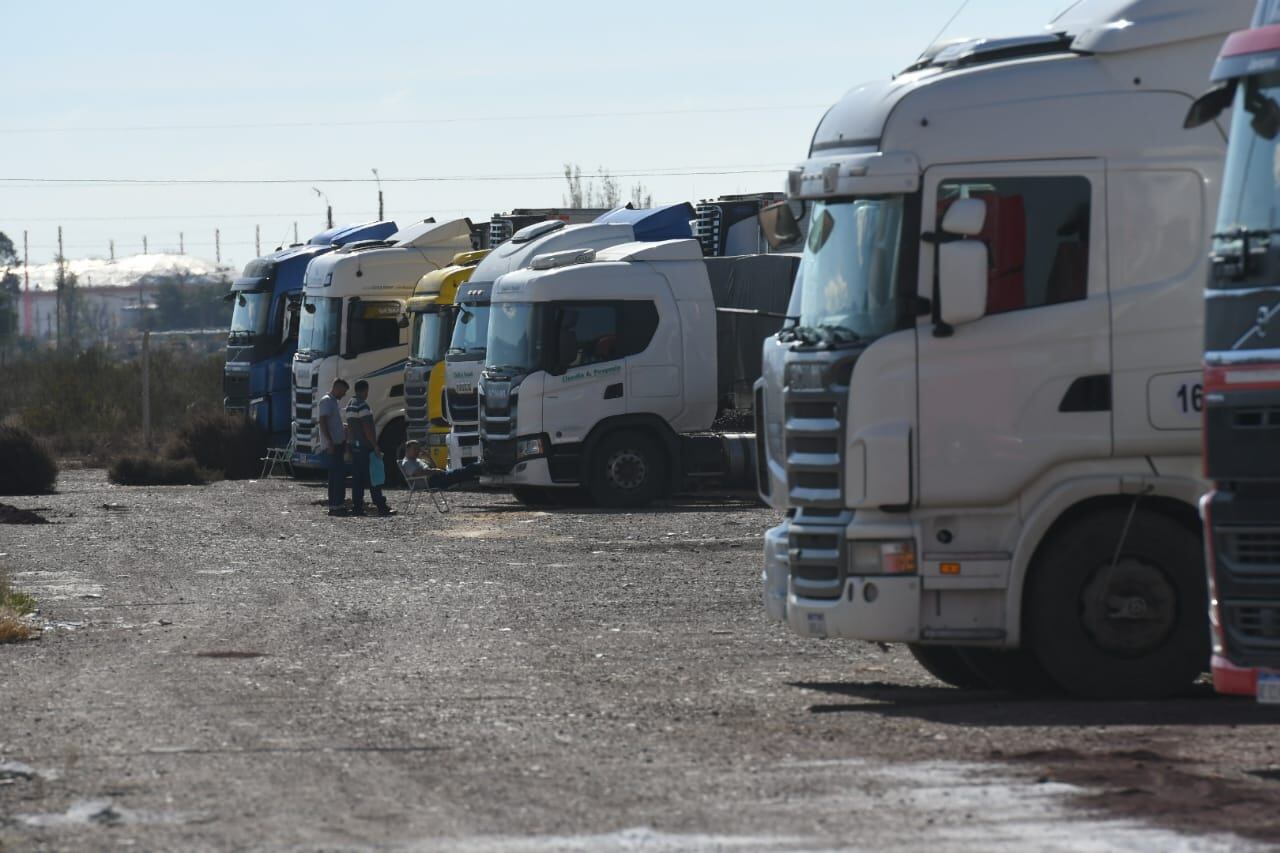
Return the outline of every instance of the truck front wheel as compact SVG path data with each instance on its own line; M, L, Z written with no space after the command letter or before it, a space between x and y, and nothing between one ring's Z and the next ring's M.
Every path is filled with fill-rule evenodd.
M645 506L660 496L666 481L666 460L657 443L642 433L631 431L621 431L605 436L591 456L588 487L594 501L601 506L613 508Z
M1069 692L1082 696L1113 699L1155 699L1182 692L1206 669L1210 655L1206 579L1199 536L1172 519L1158 513L1114 507L1079 520L1053 538L1033 565L1028 596L1028 628L1035 653L1051 677Z
M930 675L948 685L962 689L984 689L988 686L962 659L957 648L952 646L909 644L908 648L914 658Z

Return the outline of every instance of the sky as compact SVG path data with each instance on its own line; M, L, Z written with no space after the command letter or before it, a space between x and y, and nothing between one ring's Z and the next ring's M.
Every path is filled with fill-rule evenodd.
M910 63L953 18L943 38L1036 33L1071 0L814 0L802 3L578 2L409 3L389 0L367 5L226 0L210 3L74 2L4 4L5 48L0 54L0 80L7 82L0 114L0 229L19 245L28 230L32 264L54 258L60 224L68 258L123 254L177 249L212 260L217 228L223 262L238 267L255 256L255 226L264 250L324 229L326 194L338 225L377 217L377 169L388 215L403 225L429 216L483 220L501 210L562 204L566 162L614 173L625 190L641 182L659 203L697 200L726 193L780 190L788 167L804 158L812 131L825 109L856 83L892 75ZM247 181L242 183L121 184L45 183L49 179Z

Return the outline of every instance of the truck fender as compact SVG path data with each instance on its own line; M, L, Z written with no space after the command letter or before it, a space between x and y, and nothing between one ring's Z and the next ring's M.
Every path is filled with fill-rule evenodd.
M1129 474L1113 475L1074 478L1051 490L1027 511L1013 555L1006 604L1008 641L1013 648L1021 644L1023 604L1028 574L1038 551L1060 527L1095 509L1121 504L1128 506L1141 495L1144 502L1151 501L1151 508L1183 521L1177 507L1184 507L1188 517L1194 519L1201 487L1194 480L1184 477Z
M402 406L398 408L391 408L379 414L375 419L375 436L380 440L386 427L393 422L397 420L405 421L405 410Z
M665 450L669 461L670 488L674 489L681 481L681 463L678 438L667 422L659 416L651 413L629 413L604 419L594 426L583 443L583 449L579 474L579 482L588 483L588 466L596 447L605 436L619 430L627 429L645 433L656 439Z

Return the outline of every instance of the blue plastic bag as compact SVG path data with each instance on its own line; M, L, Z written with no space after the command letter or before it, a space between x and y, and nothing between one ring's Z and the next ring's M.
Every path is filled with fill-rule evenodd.
M372 487L381 487L386 482L386 475L384 463L381 457L371 453L369 464L369 482Z

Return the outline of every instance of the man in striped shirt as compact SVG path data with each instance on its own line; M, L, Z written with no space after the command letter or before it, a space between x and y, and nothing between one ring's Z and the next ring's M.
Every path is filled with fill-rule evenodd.
M372 411L366 400L368 389L368 381L360 380L353 385L351 398L346 407L346 428L352 460L352 489L353 515L362 516L366 514L364 510L364 495L367 486L379 516L389 516L396 513L387 504L381 486L372 485L370 481L370 458L374 455L381 459L383 454L377 446Z

